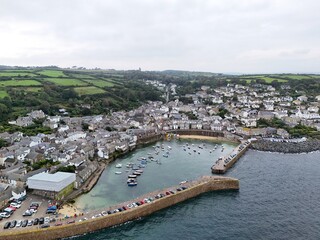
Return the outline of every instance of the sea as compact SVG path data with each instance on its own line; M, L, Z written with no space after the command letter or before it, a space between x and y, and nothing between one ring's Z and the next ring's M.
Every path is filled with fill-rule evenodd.
M316 152L305 154L285 154L264 152L248 150L228 172L226 176L234 177L240 179L240 191L221 191L206 193L150 215L118 226L79 236L73 236L76 240L88 239L92 240L113 239L197 239L309 239L320 239L320 153ZM235 146L231 143L197 140L173 140L169 142L160 142L138 149L122 158L118 159L107 167L95 187L87 194L80 196L76 201L76 206L86 212L123 202L152 191L175 185L182 181L195 179L204 175L211 175L211 167L218 158L231 152ZM138 186L129 188L126 183L127 176L126 165L131 162L136 163L142 157L153 156L158 162L152 161L148 163L142 176L138 177ZM122 168L115 167L118 163L122 164ZM159 149L159 154L155 155L155 149ZM114 174L120 170L122 174Z

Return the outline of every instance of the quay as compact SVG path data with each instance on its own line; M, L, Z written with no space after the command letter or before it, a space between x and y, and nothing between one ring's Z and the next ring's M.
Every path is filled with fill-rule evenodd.
M224 157L219 158L216 162L212 167L212 169L211 167L212 173L223 174L236 163L239 158L245 153L250 146L251 145L251 141L247 140L240 143L231 153Z
M143 217L147 216L155 212L169 207L204 193L212 191L227 190L239 190L239 180L234 178L217 176L203 176L197 180L189 182L180 183L180 185L156 191L146 194L128 202L119 204L113 207L124 206L128 203L133 203L141 200L146 197L153 198L160 193L162 197L143 204L139 206L127 209L127 210L93 218L91 217L98 212L97 211L86 214L81 217L87 217L87 220L83 221L71 222L63 224L59 226L51 226L48 228L42 229L44 228L21 229L13 231L9 229L0 232L0 240L18 240L22 239L27 240L41 239L44 240L59 239L83 234L114 226ZM166 193L171 190L175 190L171 195ZM105 211L108 209L102 209L98 211ZM178 191L178 188L183 188L183 190Z

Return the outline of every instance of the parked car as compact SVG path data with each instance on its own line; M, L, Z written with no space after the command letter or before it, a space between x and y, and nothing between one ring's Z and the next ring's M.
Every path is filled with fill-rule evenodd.
M17 228L21 227L22 223L22 220L18 220L16 226Z
M34 219L34 223L32 224L37 225L39 224L39 220L40 219L36 218Z
M46 214L55 214L56 212L56 210L52 209L48 209L47 211L46 209Z
M10 228L14 228L16 226L17 222L16 220L13 220L10 225Z
M68 223L66 224L70 224L75 223L75 220L70 220L66 222Z
M42 217L40 219L39 217L39 222L40 226L42 224L44 224L44 218Z
M28 220L23 220L21 227L22 225L22 227L26 227L28 223Z
M9 218L11 216L10 213L6 212L1 212L0 215L2 218Z
M49 223L50 222L50 218L49 217L45 217L44 219L44 223Z
M4 229L8 229L10 227L11 223L12 222L6 222L4 226Z
M46 228L50 227L50 224L47 223L42 225L41 224L41 228Z
M32 216L32 212L30 210L26 210L22 215L23 216Z
M27 226L32 226L34 221L33 220L29 220Z
M11 204L10 202L10 206L16 208L20 208L21 206L22 205L15 202L12 202Z

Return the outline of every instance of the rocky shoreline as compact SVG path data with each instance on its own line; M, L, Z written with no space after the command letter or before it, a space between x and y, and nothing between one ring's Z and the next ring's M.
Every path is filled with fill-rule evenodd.
M309 140L302 142L276 142L264 140L259 140L251 143L251 149L262 151L276 152L285 153L306 153L320 150L320 141L318 140Z

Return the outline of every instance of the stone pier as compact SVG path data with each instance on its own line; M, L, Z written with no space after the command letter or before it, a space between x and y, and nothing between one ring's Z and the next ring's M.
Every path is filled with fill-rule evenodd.
M250 141L244 141L234 149L231 153L224 157L219 158L212 167L212 169L211 167L212 173L223 174L236 163L239 158L246 152L249 147L251 143Z

